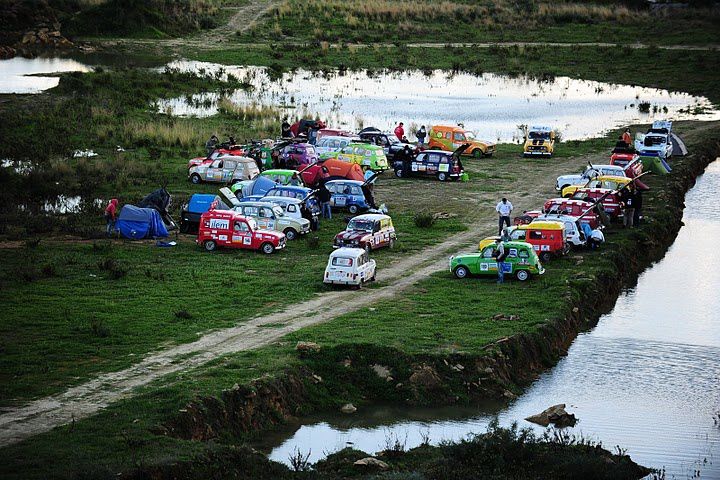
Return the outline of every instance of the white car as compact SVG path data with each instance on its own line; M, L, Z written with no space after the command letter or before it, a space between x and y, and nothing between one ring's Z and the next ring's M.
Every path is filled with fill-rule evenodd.
M315 146L315 149L318 155L322 155L328 153L338 152L349 144L358 140L347 136L324 136L318 140Z
M330 254L324 274L324 283L333 284L351 285L361 287L364 283L375 280L376 270L376 264L375 260L370 259L368 253L365 249L344 247L336 250Z
M566 186L581 185L585 185L587 181L600 175L607 176L618 176L622 177L626 176L624 169L618 165L594 165L586 167L584 171L576 175L562 175L557 178L555 189L558 191L562 191Z
M647 155L658 156L663 159L667 159L671 157L674 148L671 137L672 127L672 122L666 121L655 121L646 134L637 134L634 144L636 151L641 155Z
M559 221L563 223L565 227L566 241L573 246L583 246L586 242L586 236L582 229L579 218L575 216L554 214L543 214L537 217L538 220L546 220Z

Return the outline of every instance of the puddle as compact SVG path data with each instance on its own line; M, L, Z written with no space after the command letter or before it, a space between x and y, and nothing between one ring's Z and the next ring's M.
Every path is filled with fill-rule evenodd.
M42 76L41 74L48 74L77 71L82 72L87 72L91 70L90 66L70 58L48 57L39 57L31 59L20 57L0 61L0 94L36 94L59 85L59 78Z
M683 228L664 258L641 275L636 286L621 295L612 311L601 318L596 328L579 336L557 366L541 375L517 400L505 408L482 406L473 410L444 408L433 411L369 406L343 418L333 414L305 419L284 431L275 433L258 446L269 453L270 458L287 464L292 451L311 452L311 460L316 461L348 444L372 454L385 448L388 439L399 439L408 449L419 445L426 436L433 445L445 440L458 440L470 434L484 432L492 418L507 426L514 422L542 433L542 428L522 420L554 404L567 403L569 412L577 414L579 422L567 431L602 443L611 451L618 445L626 450L634 461L646 466L665 470L667 479L720 478L720 330L718 324L720 273L716 266L720 261L720 252L709 247L720 234L720 215L717 208L717 191L720 186L720 161L715 161L687 194Z
M250 90L238 90L227 96L233 103L244 106L257 105L280 107L291 118L320 115L329 125L355 130L368 125L390 131L401 120L411 132L422 124L462 124L482 138L494 141L518 141L518 125L548 125L559 130L565 140L596 138L608 129L632 123L649 122L656 118L713 120L720 119L720 114L706 98L664 90L558 77L547 81L491 74L480 75L454 74L439 70L427 75L419 71L383 73L369 73L365 71L324 73L301 70L284 74L278 79L271 78L264 67L242 67L190 61L176 61L169 64L169 68L208 73L225 72L251 84L254 88ZM203 93L187 97L158 101L157 110L164 113L171 112L175 115L204 117L216 114L219 94ZM650 109L645 113L640 111L641 105Z
M34 167L31 161L6 159L8 158L0 160L0 168L12 169L16 173L22 175L26 175L30 173Z

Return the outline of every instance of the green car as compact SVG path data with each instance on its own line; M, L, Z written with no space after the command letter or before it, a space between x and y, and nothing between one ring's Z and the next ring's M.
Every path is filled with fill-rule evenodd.
M359 143L350 143L339 151L335 152L329 152L321 155L321 159L335 158L343 161L360 165L363 170L369 169L375 172L383 171L388 169L388 162L384 150L381 146L361 142Z
M266 177L273 181L282 185L289 185L291 181L293 174L298 174L298 185L302 187L302 182L300 176L296 170L290 169L271 169L260 172L260 176Z
M529 243L516 241L508 241L503 243L507 256L502 264L503 272L514 276L521 281L525 281L532 275L541 275L545 272L537 255ZM471 275L488 275L497 276L498 264L493 255L497 243L493 242L485 247L481 252L457 255L450 258L450 271L458 278L465 278Z

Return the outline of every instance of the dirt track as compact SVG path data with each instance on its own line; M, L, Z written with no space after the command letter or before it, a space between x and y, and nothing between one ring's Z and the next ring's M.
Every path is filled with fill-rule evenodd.
M472 224L469 230L453 236L443 242L399 260L378 272L378 280L386 285L360 292L343 290L324 293L284 311L265 316L257 317L237 326L207 334L195 341L150 354L133 366L123 370L104 374L60 394L32 401L24 406L8 410L0 416L0 447L12 444L59 426L88 417L115 401L132 396L135 388L146 385L162 376L191 369L226 354L253 349L271 344L287 334L308 326L324 322L359 309L375 302L391 298L432 273L446 269L449 255L458 251L474 249L478 239L492 233L496 227L496 217L491 213L483 222ZM559 159L534 176L532 184L524 177L507 185L507 192L536 191L514 200L516 212L537 207L549 196L556 176L567 171L574 171L590 158ZM479 193L468 201L487 207L497 201L498 192ZM262 327L271 323L275 328Z

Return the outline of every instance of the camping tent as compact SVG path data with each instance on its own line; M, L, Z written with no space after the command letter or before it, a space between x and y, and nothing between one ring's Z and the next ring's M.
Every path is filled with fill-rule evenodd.
M366 181L361 167L357 164L335 159L328 159L309 166L301 171L301 177L305 185L311 188L317 187L321 180L347 179L350 180Z
M116 229L123 237L131 239L141 239L151 237L168 237L168 232L159 214L155 209L149 208L142 208L127 204L122 208L116 224Z
M670 172L671 168L664 159L658 156L652 155L646 155L644 154L640 156L640 160L642 161L644 170L653 172L655 174L666 174Z

